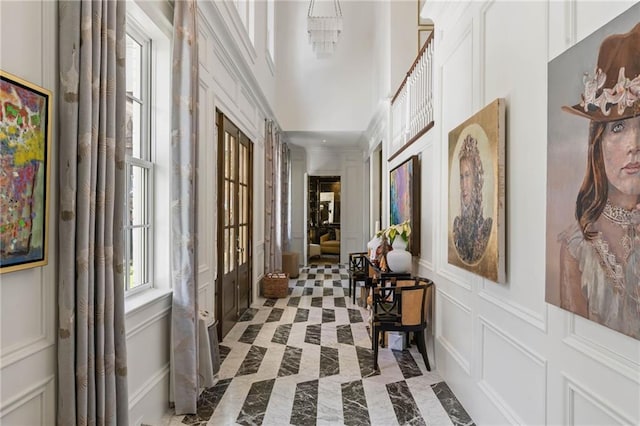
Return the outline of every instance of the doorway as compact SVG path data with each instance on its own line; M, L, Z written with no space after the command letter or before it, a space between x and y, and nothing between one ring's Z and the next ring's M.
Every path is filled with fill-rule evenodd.
M341 244L340 232L341 198L341 185L340 176L308 176L308 204L307 237L309 245L308 256L308 261L324 260L339 264Z
M252 285L251 279L252 275L250 260L252 256L252 189L252 143L224 114L218 111L218 187L217 226L218 277L216 283L216 316L219 320L218 332L221 339L228 333L251 303Z

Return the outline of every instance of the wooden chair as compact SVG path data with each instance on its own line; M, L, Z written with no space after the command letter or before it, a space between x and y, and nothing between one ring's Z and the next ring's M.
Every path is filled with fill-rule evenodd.
M366 260L367 252L355 252L349 254L348 273L349 271L349 294L352 298L352 302L355 304L357 282L366 282L367 276L367 264Z
M399 279L395 278L381 278L373 289L372 348L374 352L374 369L378 371L378 349L380 345L380 339L388 331L413 332L417 346L423 358L426 368L430 372L430 366L426 349L425 335L429 311L430 299L433 282L425 278L405 278Z

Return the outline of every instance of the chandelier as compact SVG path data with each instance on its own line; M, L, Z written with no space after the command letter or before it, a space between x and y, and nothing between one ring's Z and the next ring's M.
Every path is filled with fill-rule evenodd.
M309 40L317 57L330 56L334 51L342 29L342 14L339 2L338 0L311 0L310 2L307 21L308 27Z

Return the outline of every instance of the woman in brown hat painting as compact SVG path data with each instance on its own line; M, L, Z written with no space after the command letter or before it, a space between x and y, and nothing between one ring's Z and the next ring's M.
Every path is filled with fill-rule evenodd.
M600 47L597 66L593 76L586 75L584 92L580 103L571 107L562 107L565 111L590 119L587 170L577 197L575 215L578 222L562 233L559 238L561 243L561 306L564 308L640 340L640 32L640 22L629 33L612 35L604 39Z

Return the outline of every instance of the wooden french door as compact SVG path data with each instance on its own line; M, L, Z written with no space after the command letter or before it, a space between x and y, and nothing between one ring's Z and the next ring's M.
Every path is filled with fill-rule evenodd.
M216 285L216 304L220 338L224 337L251 303L251 267L250 260L252 256L252 142L226 117L218 111L218 151L219 155L218 168L218 240L218 277Z

